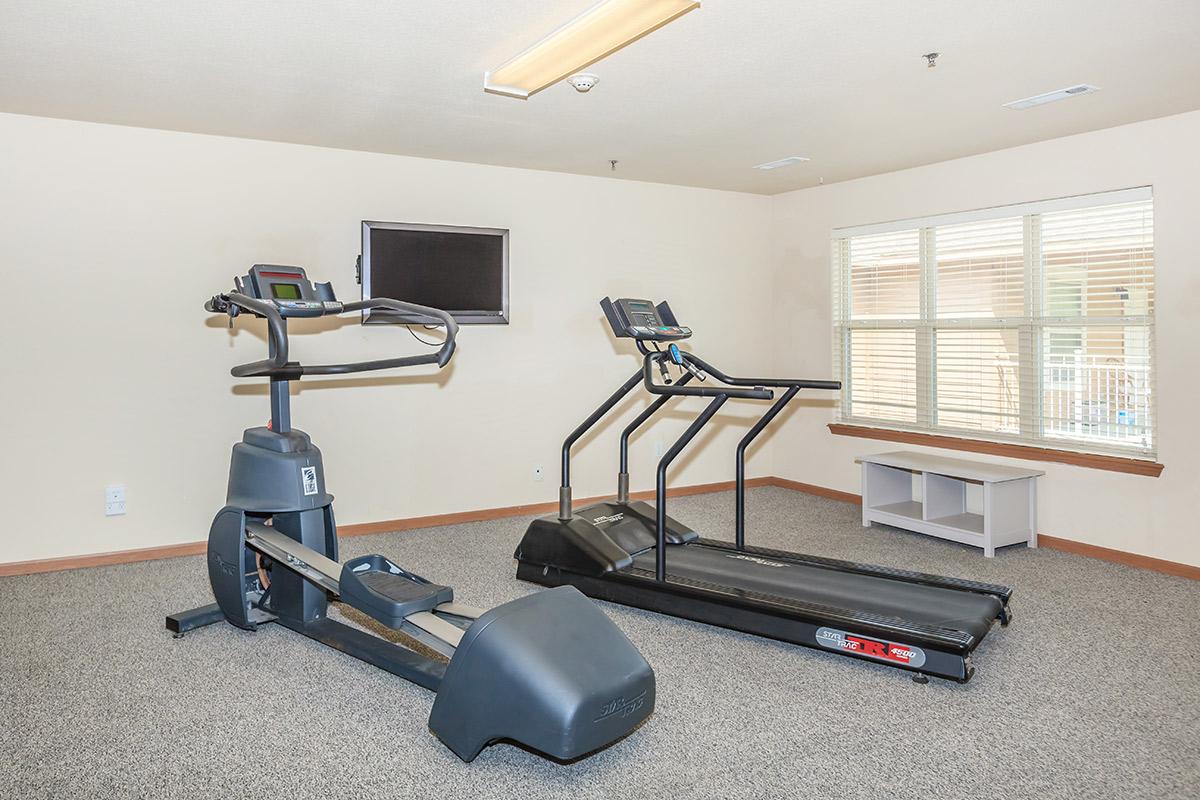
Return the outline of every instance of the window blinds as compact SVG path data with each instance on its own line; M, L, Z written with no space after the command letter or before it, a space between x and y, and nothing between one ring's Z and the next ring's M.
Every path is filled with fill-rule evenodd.
M1154 273L1152 198L1147 188L836 231L833 239L835 346L835 367L843 382L839 419L853 423L1152 458L1155 450L1152 376Z

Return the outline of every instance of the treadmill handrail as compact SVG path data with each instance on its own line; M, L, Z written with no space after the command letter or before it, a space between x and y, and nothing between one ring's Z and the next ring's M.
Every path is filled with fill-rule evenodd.
M660 459L656 473L656 580L663 583L666 579L666 475L668 466L719 410L730 396L719 392Z
M659 362L666 357L666 353L654 352L644 357L642 374L644 387L652 394L670 396L693 396L714 398L720 397L746 399L767 400L773 399L774 393L760 385L750 383L740 384L755 386L753 389L736 388L732 383L729 387L705 387L683 386L678 383L674 385L661 385L654 383L652 375L652 365Z
M841 381L792 378L751 378L730 376L710 364L692 352L680 352L683 358L722 382L731 386L784 387L793 387L826 390L841 390Z
M628 443L631 436L639 427L647 421L671 399L672 395L660 395L635 418L622 432L620 439L620 473L628 473ZM675 385L678 387L686 384L692 380L693 376L690 372L682 375Z
M735 458L735 544L739 550L745 547L745 452L751 443L783 410L801 389L840 390L841 382L837 381L791 378L754 378L730 376L693 353L680 351L681 358L703 372L732 387L751 386L758 390L768 387L786 388L785 393L767 410L738 443ZM722 389L708 390L708 397ZM647 366L646 381L650 381L650 372ZM622 471L626 463L623 450ZM647 358L659 355L647 353ZM646 420L639 418L638 425ZM690 372L683 377L690 377Z
M568 521L572 516L571 506L570 459L572 446L631 391L640 382L657 399L621 432L621 464L619 476L628 472L628 437L660 409L669 398L681 396L717 397L762 400L773 400L775 395L768 387L840 389L840 382L799 379L741 378L728 375L691 353L684 353L683 357L704 372L712 375L726 385L722 387L699 387L686 385L691 381L692 373L686 373L673 385L664 386L654 383L652 366L668 356L666 352L649 350L639 339L638 348L643 354L643 362L640 370L628 379L566 437L561 448L561 476L559 496L559 519ZM763 428L778 414L767 411Z
M795 397L802 387L798 385L792 385L784 393L747 432L737 445L735 456L735 545L739 551L745 549L745 453L750 444L783 410L786 405Z
M632 375L594 411L568 435L561 448L561 479L559 497L559 520L568 520L572 518L570 474L570 453L572 445L601 419L635 387L642 380L642 369Z

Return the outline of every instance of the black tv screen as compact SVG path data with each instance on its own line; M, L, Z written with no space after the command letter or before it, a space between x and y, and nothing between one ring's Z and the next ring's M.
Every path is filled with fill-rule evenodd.
M361 276L364 298L390 298L438 308L449 312L459 324L506 324L508 320L508 230L500 229L364 221L363 226ZM364 323L434 323L432 318L375 310L364 313Z

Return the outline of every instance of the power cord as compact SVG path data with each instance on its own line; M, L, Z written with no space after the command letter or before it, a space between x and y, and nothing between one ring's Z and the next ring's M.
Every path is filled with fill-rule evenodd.
M405 326L414 339L427 346L436 347L440 347L442 343L435 341L430 341L423 339L415 333L410 325L406 324ZM423 325L421 326L427 330L435 330L440 326Z

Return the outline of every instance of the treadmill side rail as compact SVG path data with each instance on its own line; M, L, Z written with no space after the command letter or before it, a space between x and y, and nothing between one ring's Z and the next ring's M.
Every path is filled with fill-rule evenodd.
M844 572L850 572L929 586L994 596L1006 605L1012 594L1012 588L999 585L913 571L797 553L769 548L747 546L739 549L734 545L726 542L701 538L697 542L705 546L773 558L784 558L805 563L813 566L824 567Z
M970 649L925 642L918 644L906 641L898 631L886 637L877 632L868 633L847 623L838 631L859 639L859 648L832 647L818 639L818 632L832 627L825 620L804 618L785 606L772 607L751 601L738 603L733 593L725 595L688 586L669 576L665 583L656 580L649 570L622 571L599 579L551 569L543 574L543 568L519 562L517 578L547 586L573 586L590 597L829 652L965 684L974 674L970 653L977 643L970 636ZM892 643L919 652L919 656L898 658Z
M751 546L740 550L732 543L686 538L668 546L666 580L655 579L653 551L655 522L647 504L604 501L577 511L569 522L546 516L532 522L514 555L518 561L517 578L546 586L574 586L588 596L891 666L913 672L965 683L974 673L969 657L993 623L1010 619L1007 608L1011 590L1006 587ZM714 577L685 576L669 567L695 548L746 560L771 559L805 568L924 588L937 593L960 593L973 615L963 629L837 604L809 600L754 588L751 580L727 582ZM625 550L636 542L636 552Z

